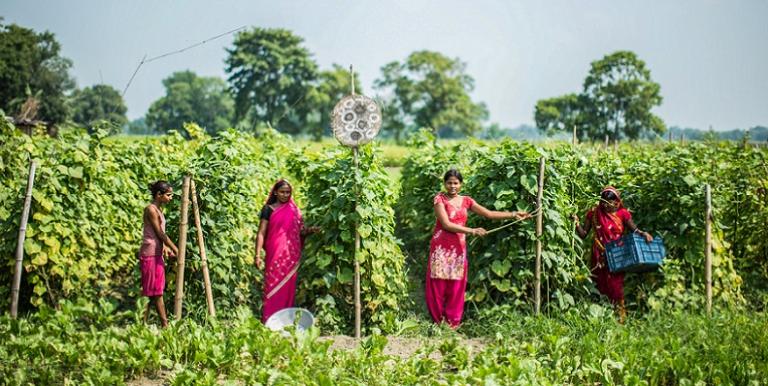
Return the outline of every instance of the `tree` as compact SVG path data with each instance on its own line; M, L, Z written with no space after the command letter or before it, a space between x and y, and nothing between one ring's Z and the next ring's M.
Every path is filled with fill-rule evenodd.
M394 112L387 120L395 124L388 123L385 128L394 131L393 135L399 141L403 130L424 127L429 127L442 136L473 135L481 129L481 124L489 115L483 103L474 103L469 96L474 87L474 79L465 72L466 65L457 58L451 59L438 52L426 51L418 51L411 54L403 63L392 62L382 67L382 77L375 81L375 87L379 90L392 93L386 104L385 111ZM405 121L395 123L393 118L399 118Z
M59 56L60 46L51 32L37 33L31 29L25 28L15 24L6 25L0 24L0 106L7 114L14 115L18 113L21 107L30 97L37 100L39 109L36 117L54 125L64 122L68 117L69 113L66 102L66 93L73 89L75 84L68 71L72 64L70 60Z
M535 108L534 119L539 129L550 134L555 131L571 131L576 126L578 137L602 140L607 134L614 140L622 138L636 139L642 136L661 134L665 132L666 128L662 120L651 112L652 108L661 104L660 86L651 79L650 72L634 53L627 51L618 51L590 64L591 68L584 82L582 94L570 94L538 101Z
M128 121L126 116L127 108L121 95L116 89L109 85L99 84L79 90L75 90L70 99L70 104L72 112L72 120L78 124L86 126L90 128L96 123L102 121L108 122L110 126L114 128L113 132L119 131Z
M309 121L310 122L308 131L314 138L318 140L324 135L330 135L332 131L331 126L331 117L333 109L338 101L351 93L351 77L349 71L343 67L337 64L333 64L332 70L320 71L316 87L313 87L308 98L309 106L311 113ZM359 80L359 73L354 73L355 89L358 94L361 90L361 86Z
M580 95L571 93L563 96L540 100L536 103L534 118L536 126L541 130L551 135L559 131L565 131L570 132L575 126L579 138L589 137L592 133L589 132L590 126L585 124L584 108L585 104L584 98Z
M214 134L231 126L233 113L233 101L227 90L225 81L216 77L201 77L190 71L182 71L174 73L162 81L167 94L151 104L146 116L146 123L150 130L161 133L170 130L183 130L184 123L189 122L196 123L205 129L207 133Z
M225 61L228 79L235 101L235 117L238 122L244 120L253 128L260 122L266 122L281 131L293 134L299 133L307 126L308 117L311 112L311 101L308 100L318 76L317 66L307 49L302 46L303 39L287 30L254 28L237 34L233 48L227 50L228 56Z
M616 140L623 136L635 140L642 134L647 132L661 134L665 132L666 128L662 120L651 112L652 108L661 104L660 85L652 81L649 70L645 68L645 63L631 51L619 51L606 56L602 59L591 63L591 68L584 82L583 94L587 101L585 112L587 122L597 129L596 134L597 138L607 135Z

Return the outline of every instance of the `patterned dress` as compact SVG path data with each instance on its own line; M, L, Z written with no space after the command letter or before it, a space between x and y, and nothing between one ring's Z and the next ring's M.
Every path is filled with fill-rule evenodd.
M452 327L457 327L461 321L464 306L467 270L466 234L456 233L445 230L438 219L435 225L430 245L430 252L428 261L426 283L425 289L427 307L435 324L445 321ZM471 197L462 196L461 205L457 207L452 204L444 193L438 193L432 202L436 205L443 205L451 223L464 226L467 220L467 211L475 202Z

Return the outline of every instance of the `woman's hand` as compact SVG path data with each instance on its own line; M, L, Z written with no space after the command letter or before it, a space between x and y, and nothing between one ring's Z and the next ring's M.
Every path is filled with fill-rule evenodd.
M320 232L323 230L318 226L311 226L306 228L306 233L309 234L315 234Z
M641 231L638 231L639 234L644 237L647 243L651 243L653 241L653 237L650 233Z
M574 224L578 226L580 223L580 219L578 215L574 214L572 214L571 217L574 222Z
M512 216L518 220L523 220L531 218L532 216L531 214L525 211L513 211L512 214Z
M264 266L264 262L261 256L261 250L257 251L256 256L254 260L254 265L255 265L257 269L261 270Z
M471 235L476 236L483 237L487 235L487 231L483 228L472 228L471 231Z

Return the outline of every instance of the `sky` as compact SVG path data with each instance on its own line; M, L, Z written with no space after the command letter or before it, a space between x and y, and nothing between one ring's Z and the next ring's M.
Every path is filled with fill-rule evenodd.
M662 104L653 110L670 126L723 130L768 125L768 1L649 0L643 1L564 0L542 1L417 1L346 1L86 0L0 0L0 14L6 24L15 23L40 31L49 30L62 45L62 55L75 62L71 71L80 88L104 82L122 91L143 56L152 57L173 51L243 26L288 29L300 36L322 70L334 64L353 65L359 71L364 94L374 95L373 83L386 63L403 60L417 49L437 51L465 62L468 74L474 78L473 100L487 104L491 121L510 128L533 123L534 106L538 100L580 91L592 62L618 50L633 50L651 71L652 79L661 85ZM129 119L143 117L151 103L165 94L161 81L173 72L188 69L204 76L225 77L224 61L235 36L229 35L185 52L147 63L140 69L125 95Z

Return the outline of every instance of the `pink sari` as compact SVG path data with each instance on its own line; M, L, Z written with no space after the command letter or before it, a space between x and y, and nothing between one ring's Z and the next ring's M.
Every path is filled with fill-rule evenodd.
M596 285L599 292L607 296L612 303L616 303L624 299L624 293L623 289L624 281L624 273L611 273L608 268L605 251L605 245L610 242L618 239L624 234L624 223L631 219L631 214L620 202L619 207L616 212L611 213L605 210L599 205L587 212L587 218L591 219L595 234L592 251L592 278ZM611 190L619 197L619 192L609 186L603 190Z
M273 211L268 221L267 232L264 247L266 253L262 321L266 321L274 313L285 308L292 307L294 302L297 276L302 247L300 233L302 226L302 217L300 211L292 199L280 206Z

